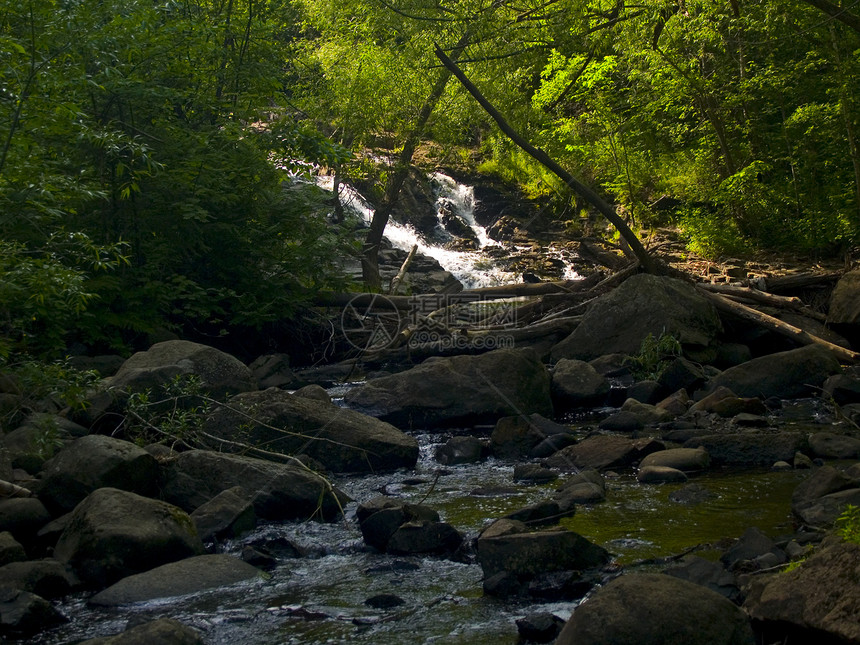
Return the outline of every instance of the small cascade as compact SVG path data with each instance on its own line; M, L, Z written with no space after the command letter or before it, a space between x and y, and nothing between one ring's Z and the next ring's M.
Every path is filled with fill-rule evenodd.
M420 253L433 258L446 270L455 276L467 289L520 282L520 275L500 269L489 258L477 251L464 251L454 250L426 241L413 227L389 220L385 229L385 236L394 247L408 251L416 244ZM461 185L449 177L436 173L445 180L436 182L441 186L437 203L437 208L447 208L456 216L462 218L474 233L481 246L494 243L486 236L486 231L475 223L473 215L474 203L471 187ZM374 209L360 193L348 184L341 184L339 193L342 204L369 224L373 217ZM333 190L333 177L319 176L316 181L319 186L329 191Z
M385 229L385 236L394 247L408 252L416 244L420 253L436 260L442 268L451 273L467 289L518 283L523 280L523 270L505 269L515 264L509 260L518 256L538 253L545 258L549 258L559 266L561 279L575 280L581 277L553 246L542 247L538 250L528 247L505 246L490 238L485 228L476 222L474 214L476 203L473 187L459 182L444 173L434 172L429 177L434 188L436 212L438 223L431 239L415 230L411 225L389 220ZM339 195L342 204L369 225L375 210L355 188L347 184L340 184ZM329 176L317 176L316 184L327 191L333 191L333 178Z

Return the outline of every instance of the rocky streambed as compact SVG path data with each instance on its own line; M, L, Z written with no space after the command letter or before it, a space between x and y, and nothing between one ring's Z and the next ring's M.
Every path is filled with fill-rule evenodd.
M6 498L1 501L0 627L4 637L44 643L101 642L317 643L488 642L642 643L860 642L860 547L830 531L838 517L860 502L860 374L817 345L763 353L725 333L725 321L681 282L638 275L593 305L570 336L555 342L391 366L353 385L328 390L332 369L290 370L279 356L266 356L248 366L213 348L184 341L162 342L124 362L78 413L46 408L4 430ZM629 372L647 334L671 334L680 348L648 379ZM22 395L11 378L4 381L5 403ZM55 454L41 450L48 427ZM635 318L619 310L627 300L635 303Z

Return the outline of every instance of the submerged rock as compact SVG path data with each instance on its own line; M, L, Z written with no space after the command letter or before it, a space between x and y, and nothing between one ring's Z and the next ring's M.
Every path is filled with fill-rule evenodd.
M79 645L204 645L204 641L197 631L176 620L168 618L162 618L131 627L119 634L113 636L96 638L84 641Z
M635 645L681 643L685 645L753 645L755 641L748 619L741 609L723 596L702 586L664 574L642 573L621 576L597 591L589 600L577 607L556 641L557 645Z
M349 406L404 428L444 425L498 418L503 416L538 413L550 417L554 411L550 397L550 377L545 367L533 352L526 350L501 349L475 356L456 356L448 358L432 358L407 371L375 379L347 393L344 400Z

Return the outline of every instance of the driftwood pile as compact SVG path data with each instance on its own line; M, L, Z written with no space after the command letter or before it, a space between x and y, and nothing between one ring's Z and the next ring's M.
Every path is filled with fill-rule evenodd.
M381 296L377 294L335 294L320 299L317 305L340 308L345 312L340 322L345 334L365 363L484 351L498 347L535 343L565 337L576 328L591 302L642 269L637 261L611 274L596 273L582 280L507 285L461 291L453 294L429 294L409 296ZM785 322L759 309L787 311L825 322L826 316L803 302L800 298L780 294L799 290L833 285L839 278L840 272L784 276L729 284L694 283L697 289L712 302L723 316L743 320L788 338L801 345L816 343L828 348L844 363L858 362L859 354ZM689 275L672 269L671 275L694 282Z

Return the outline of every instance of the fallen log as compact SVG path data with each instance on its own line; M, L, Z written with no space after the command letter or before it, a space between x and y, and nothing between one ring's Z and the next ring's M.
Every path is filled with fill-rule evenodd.
M803 274L764 278L755 282L760 289L770 292L790 291L794 289L814 287L820 286L823 287L828 283L835 282L842 276L842 272L836 272Z
M789 309L823 322L827 317L823 314L814 311L803 302L800 298L794 297L781 296L750 287L736 285L700 283L700 288L711 292L719 293L734 299L739 299L754 302L781 309Z
M841 361L848 363L854 363L860 360L860 354L829 342L821 338L740 303L734 301L720 294L711 292L701 288L699 290L721 311L734 315L754 323L764 328L786 337L801 345L818 344L827 348Z

